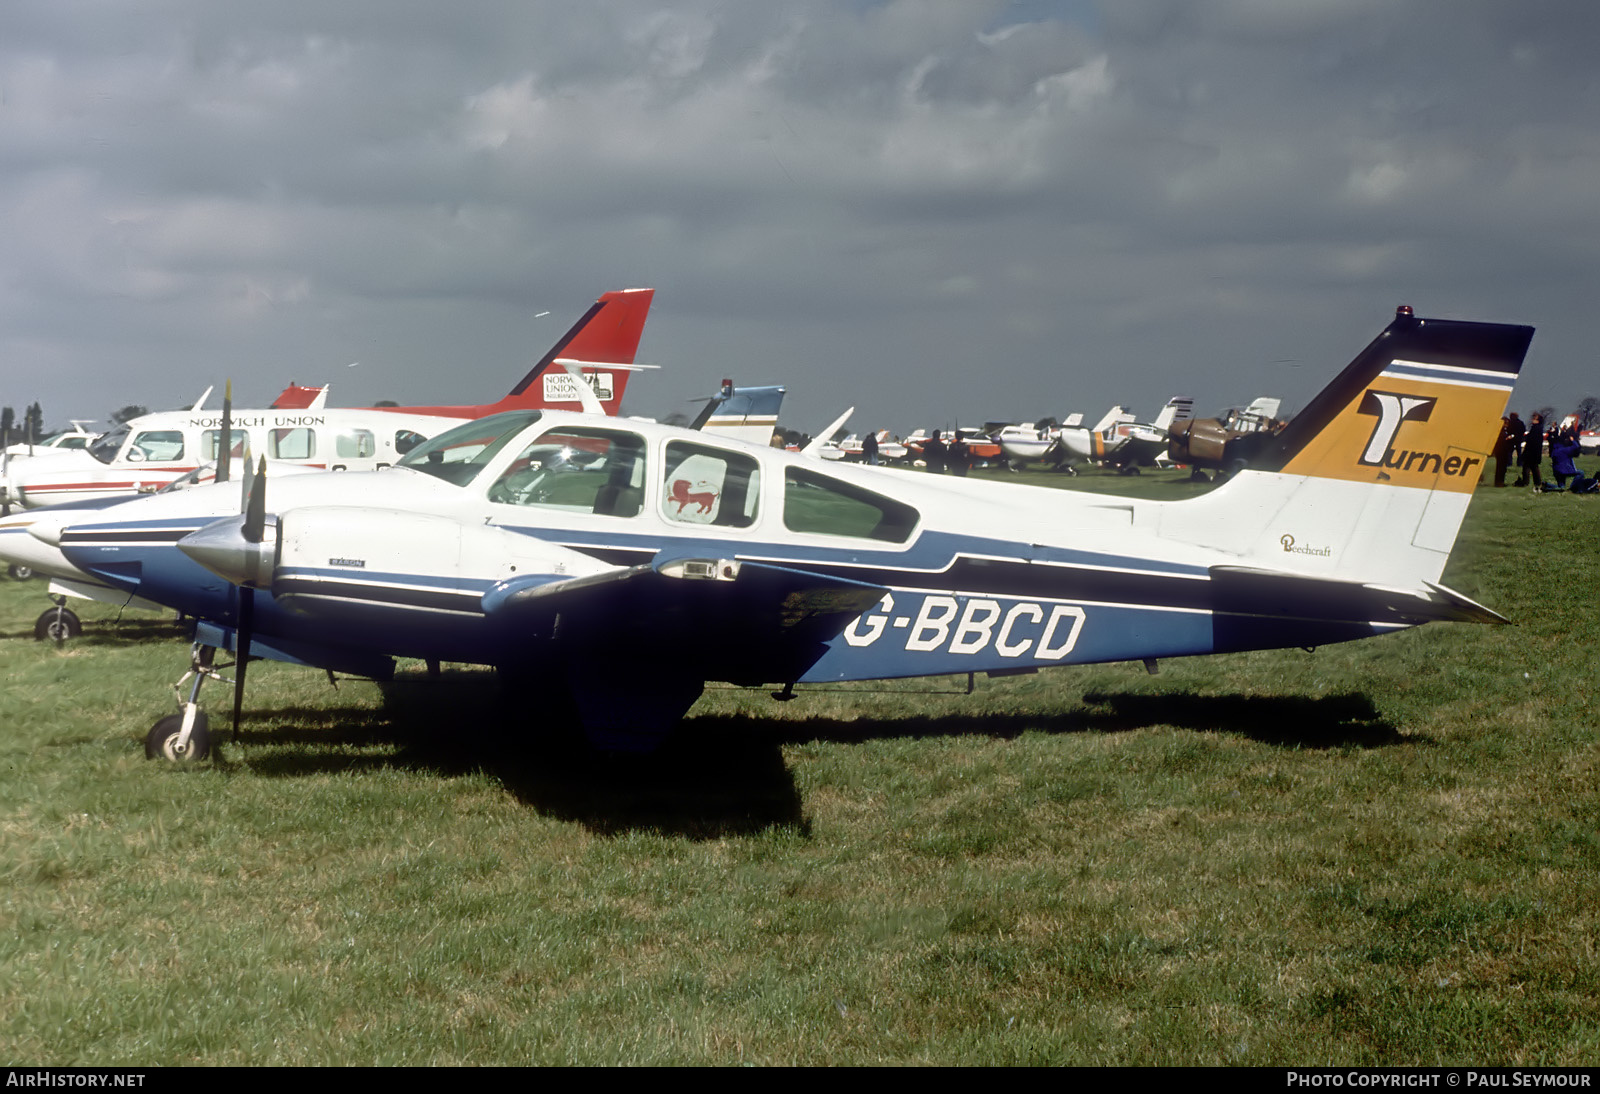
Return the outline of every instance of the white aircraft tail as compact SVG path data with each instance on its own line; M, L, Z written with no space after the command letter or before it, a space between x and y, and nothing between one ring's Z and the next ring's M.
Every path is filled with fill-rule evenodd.
M717 394L709 399L706 406L692 424L691 428L734 438L762 446L770 445L787 388L781 385L735 386L731 380L724 380Z
M1270 397L1258 397L1245 408L1243 414L1263 419L1275 419L1278 415L1281 405L1281 399Z
M1153 423L1157 429L1164 431L1170 430L1176 422L1188 420L1193 417L1193 397L1179 396L1172 397L1159 413Z
M854 413L856 407L850 407L837 418L827 427L815 435L813 439L802 451L803 455L821 458L821 449L833 440L836 434L842 430L845 424Z
M1231 480L1208 495L1168 507L1161 516L1161 535L1225 551L1238 559L1237 572L1291 574L1368 589L1409 590L1409 596L1466 599L1436 588L1476 484L1486 467L1507 402L1534 332L1532 327L1416 318L1403 307L1394 321Z
M1131 416L1126 413L1120 404L1112 407L1092 429L1092 433L1101 433L1110 428L1119 421L1131 420Z

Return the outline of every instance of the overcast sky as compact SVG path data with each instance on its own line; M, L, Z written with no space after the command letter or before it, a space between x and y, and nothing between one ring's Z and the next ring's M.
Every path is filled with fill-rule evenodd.
M784 424L814 430L852 403L857 427L911 428L1129 406L1146 417L1177 392L1208 412L1267 393L1298 408L1407 302L1419 315L1531 323L1539 328L1512 406L1570 405L1599 390L1600 5L1579 0L1155 0L684 3L389 0L4 0L0 23L0 404L41 402L49 425L131 404L170 408L233 376L237 402L262 404L290 380L332 383L335 405L497 399L603 290L639 285L658 290L639 359L664 366L630 388L626 411L664 417L726 377L788 385Z

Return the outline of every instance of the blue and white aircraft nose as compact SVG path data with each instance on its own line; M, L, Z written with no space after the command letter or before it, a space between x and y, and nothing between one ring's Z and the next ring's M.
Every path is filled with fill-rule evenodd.
M36 519L26 526L28 533L36 539L52 547L59 547L65 523L60 517L52 516L47 516Z
M245 516L219 520L185 536L176 542L179 550L200 565L235 585L261 587L270 586L276 553L276 534L268 534L262 542L253 542L244 535ZM275 533L274 522L268 520L267 529L268 533Z

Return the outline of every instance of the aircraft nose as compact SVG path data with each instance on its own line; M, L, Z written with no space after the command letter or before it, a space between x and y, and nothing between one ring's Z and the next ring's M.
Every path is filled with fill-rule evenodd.
M60 517L39 517L26 526L28 533L35 538L52 547L59 547L65 525Z
M217 521L185 536L176 542L179 550L202 566L233 584L263 587L270 585L275 552L275 535L262 543L252 542L245 537L243 528L246 517L235 517Z

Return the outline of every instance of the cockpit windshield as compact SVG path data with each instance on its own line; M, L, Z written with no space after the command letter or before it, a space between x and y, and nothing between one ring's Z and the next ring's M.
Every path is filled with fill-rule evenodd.
M507 411L455 427L413 448L395 465L437 477L456 485L466 485L514 438L541 417L541 411Z
M129 435L130 428L126 423L115 427L95 441L88 449L89 454L102 463L109 464L114 459Z

